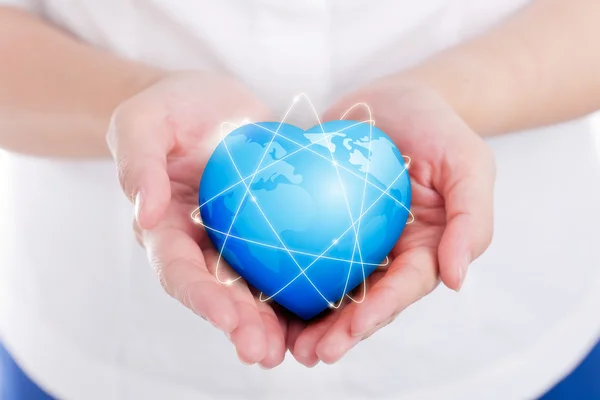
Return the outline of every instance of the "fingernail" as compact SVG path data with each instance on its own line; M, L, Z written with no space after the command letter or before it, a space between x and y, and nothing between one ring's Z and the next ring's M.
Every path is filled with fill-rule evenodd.
M382 324L380 323L370 323L372 324L368 324L366 329L361 332L357 333L353 333L352 336L357 337L361 337L366 335L372 333L372 331L376 330L379 324Z
M363 340L367 338L386 325L389 319L380 322L376 324L369 329L365 330L362 334L357 336L361 336Z
M142 202L142 195L141 191L136 194L134 202L135 218L139 225L139 220Z
M367 331L361 335L363 340L371 336L378 328L378 326L376 326L371 329Z
M351 335L354 337L361 337L365 335L375 328L374 326L368 325L370 326L366 329L360 332L356 332Z
M469 256L467 256L464 263L460 266L459 272L460 278L460 282L457 291L460 291L464 283L469 266L471 262L471 260Z
M377 329L383 324L386 322L386 319L380 320L382 319L378 318L372 320L366 324L366 328L362 331L357 333L353 333L352 336L356 337L360 337L372 332L373 331Z
M365 330L360 334L355 334L352 336L361 336L363 340L364 339L368 337L380 329L394 321L400 313L400 310L389 317L373 325L369 325L370 327L371 328Z

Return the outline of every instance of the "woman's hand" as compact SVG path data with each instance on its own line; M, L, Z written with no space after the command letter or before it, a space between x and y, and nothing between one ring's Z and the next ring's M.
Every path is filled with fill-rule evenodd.
M401 311L433 290L440 280L449 288L459 290L463 283L470 263L485 251L491 241L493 229L493 190L495 178L495 165L492 152L480 137L469 128L453 110L437 93L424 87L407 85L386 78L340 100L324 116L325 120L338 119L355 104L365 102L373 112L371 116L365 107L356 107L344 118L354 120L374 120L375 124L392 138L402 153L412 159L409 170L412 186L412 212L416 220L406 227L399 241L390 254L392 261L387 271L376 271L367 280L368 293L362 303L349 303L317 322L305 327L296 323L290 325L288 346L298 361L310 367L321 360L329 364L337 361L356 344L393 320Z
M254 96L238 83L226 77L210 73L181 73L167 76L154 85L122 104L113 115L107 139L118 168L119 179L125 193L135 204L136 215L135 228L163 287L167 293L226 333L236 348L239 358L246 363L258 363L268 368L278 365L284 359L286 328L285 318L280 320L271 306L256 299L242 279L230 285L221 285L214 276L218 254L203 229L192 221L190 214L198 205L199 182L205 165L221 139L220 124L226 121L240 121L244 118L255 120L269 120L268 111ZM230 268L219 268L221 280L235 277Z

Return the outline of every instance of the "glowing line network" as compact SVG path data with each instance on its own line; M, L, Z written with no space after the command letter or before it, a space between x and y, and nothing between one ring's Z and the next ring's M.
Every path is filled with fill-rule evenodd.
M370 107L365 103L358 103L349 108L339 119L344 119L351 111L358 107L364 107L368 113L370 119L361 121L334 132L326 132L313 104L306 94L302 93L294 99L275 131L261 125L248 121L252 125L268 131L272 136L254 172L247 177L243 177L233 158L225 140L227 134L224 126L231 125L238 129L239 125L227 122L221 124L221 131L222 141L232 164L240 180L204 202L192 212L191 216L194 221L209 230L224 236L223 243L219 251L215 274L217 281L228 286L242 277L224 281L219 278L219 271L223 253L228 239L240 240L256 245L284 251L288 254L290 258L299 269L299 273L285 285L267 298L260 293L259 300L267 301L275 297L300 277L304 277L331 308L339 308L343 302L343 297L336 304L325 297L318 288L306 274L307 270L318 261L323 259L346 262L350 265L344 288L345 293L349 281L357 250L362 271L363 279L362 283L363 293L360 300L355 299L349 294L345 294L349 299L358 303L364 301L367 291L365 277L365 266L376 266L383 267L389 265L389 257L381 264L374 264L363 261L359 240L359 235L362 218L385 196L390 197L409 213L410 218L407 224L414 223L414 215L404 204L389 193L390 188L395 184L409 167L411 162L410 157L404 155L405 163L404 168L385 190L369 181L370 156L368 160L364 177L338 163L331 148L330 137L338 135L345 130L364 123L369 123L369 155L371 151L372 128L375 124ZM256 176L261 172L301 151L308 151L332 163L336 171L351 223L349 227L325 249L322 253L317 255L290 249L285 244L252 194L250 188ZM317 120L323 137L305 146L283 135L279 135L279 130L286 120L296 104L301 98L305 98ZM239 213L245 201L249 197L253 201L267 224L279 242L281 247L258 242L230 234ZM245 186L243 196L235 212L227 232L220 231L204 224L200 217L200 211L202 207L241 184ZM363 191L359 216L355 219L352 214L350 205L340 173L340 168L364 181ZM300 148L263 167L263 162L275 138L282 138L294 144ZM354 245L350 261L324 255L343 238L352 229L354 236ZM364 206L367 184L380 191L379 197L364 211ZM302 269L293 254L310 256L315 259L307 266ZM310 148L326 140L329 158Z

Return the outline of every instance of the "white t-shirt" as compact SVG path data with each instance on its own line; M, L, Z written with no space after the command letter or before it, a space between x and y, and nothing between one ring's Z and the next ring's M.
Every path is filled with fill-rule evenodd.
M600 225L600 135L588 119L549 128L490 140L498 160L495 240L489 251L475 263L460 295L442 288L405 311L395 322L359 345L337 364L307 369L288 356L283 364L270 372L240 364L226 337L163 293L131 231L132 209L118 187L114 165L109 162L72 162L4 155L0 169L0 336L29 374L64 400L145 399L371 399L519 399L537 397L579 361L600 333L600 249L596 227ZM504 19L528 0L220 0L0 0L4 3L23 6L90 43L147 63L174 68L205 68L230 71L252 88L276 113L282 114L296 93L307 92L320 112L343 94L373 78L399 71Z

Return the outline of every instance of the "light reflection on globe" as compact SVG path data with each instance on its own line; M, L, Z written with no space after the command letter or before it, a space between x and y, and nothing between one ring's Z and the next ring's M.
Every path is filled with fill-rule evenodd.
M341 120L328 122L305 131L292 125L269 122L244 125L226 136L213 153L203 174L200 186L200 216L210 239L222 256L246 281L289 310L304 319L312 318L339 300L358 285L384 261L401 234L408 219L411 199L410 179L401 153L385 133L366 122Z

